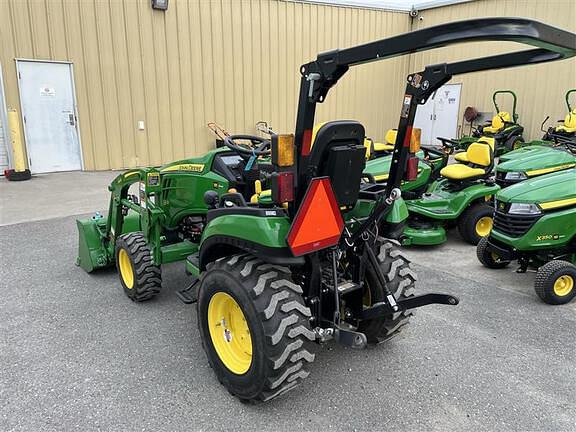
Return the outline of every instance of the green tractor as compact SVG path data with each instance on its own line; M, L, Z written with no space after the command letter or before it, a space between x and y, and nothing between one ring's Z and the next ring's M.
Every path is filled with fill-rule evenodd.
M543 139L530 142L524 147L501 156L496 169L496 181L502 188L530 178L541 175L572 168L576 165L576 109L572 109L569 98L571 94L576 92L576 88L567 92L565 96L568 112L562 124L556 127L551 127L545 130L544 125L550 117L546 118L542 124L541 129L544 133Z
M499 156L508 152L522 147L524 140L523 136L524 128L518 122L518 115L516 111L517 101L517 95L511 90L499 90L494 92L492 98L496 114L490 121L483 125L479 125L470 136L464 136L456 140L451 140L455 150L466 150L470 144L478 141L490 144L496 156ZM497 96L507 94L512 97L512 114L508 111L502 111L498 105ZM456 160L462 162L466 162L466 153L462 152L455 155Z
M402 237L402 244L406 246L412 245L427 246L442 244L447 240L446 229L457 226L462 239L475 246L480 239L488 234L492 226L492 197L501 188L493 181L494 155L491 145L481 142L475 142L469 146L466 152L468 163L458 163L449 165L441 169L439 178L428 185L424 193L414 199L407 199L406 203L409 215Z
M80 235L78 264L87 271L116 264L125 294L133 301L151 300L161 289L161 264L184 259L187 272L192 276L191 284L177 293L185 303L196 303L199 333L210 364L220 382L242 401L267 401L292 389L308 376L307 366L315 359L312 343L332 340L356 349L388 340L407 324L413 309L432 304L457 305L457 298L443 294L414 295L415 274L394 239L400 232L407 213L399 188L402 180L414 181L419 161L410 137L417 108L454 75L563 59L576 55L573 34L528 19L488 18L441 25L347 49L324 52L302 67L295 135L274 135L271 140L250 136L224 136L224 146L199 157L154 168L130 170L112 181L109 216L77 221ZM428 67L407 77L392 163L387 184L361 183L365 166L364 127L356 121L335 121L324 124L311 142L316 107L352 66L457 43L484 40L516 41L535 46L532 50ZM271 190L268 198L258 193L258 184ZM139 195L130 195L130 186L138 184Z
M509 265L513 260L517 260L520 266L517 271L525 272L530 268L536 268L535 290L538 296L548 304L563 304L572 300L576 295L576 168L527 180L502 190L497 194L493 229L489 236L482 239L477 246L477 255L480 262L487 268L500 269Z

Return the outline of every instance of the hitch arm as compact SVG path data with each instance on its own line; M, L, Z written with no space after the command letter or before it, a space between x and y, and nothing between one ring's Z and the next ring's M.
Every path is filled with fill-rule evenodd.
M450 295L434 293L428 293L398 300L397 304L400 310L403 311L413 309L432 304L436 304L455 305L459 304L459 299ZM361 319L372 319L391 314L393 312L390 306L387 302L379 302L370 307L364 309L361 315Z

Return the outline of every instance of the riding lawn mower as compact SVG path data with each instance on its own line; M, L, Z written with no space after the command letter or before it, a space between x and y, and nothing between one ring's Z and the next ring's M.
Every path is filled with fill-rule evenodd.
M432 304L457 305L455 296L434 293L415 295L414 290L415 274L394 238L400 235L407 213L399 187L402 180L415 180L419 160L411 132L417 106L424 103L436 90L457 74L558 60L576 55L573 34L529 19L489 18L444 24L346 49L320 53L315 60L302 66L295 134L273 136L269 142L257 137L227 136L224 147L195 158L156 168L130 170L113 180L108 217L77 221L80 235L79 265L87 271L116 264L124 291L132 301L151 300L161 289L161 264L184 259L192 282L177 294L187 303L196 303L198 326L203 346L214 373L229 392L243 401L267 401L299 385L308 375L308 366L315 358L311 343L333 340L356 349L388 340L407 324L413 309ZM531 50L430 66L408 75L390 172L386 184L361 183L365 164L364 127L356 121L334 121L324 124L311 142L316 107L352 66L459 43L487 40L520 42L536 47ZM267 203L251 202L257 180L271 187L271 198ZM129 195L130 184L139 184L140 196ZM270 154L270 163L258 163L258 156Z
M481 142L490 144L496 157L519 148L523 145L524 139L522 135L524 130L523 126L518 123L518 115L516 111L517 101L517 96L512 90L499 90L494 92L492 98L496 114L490 121L483 125L479 125L473 132L472 135L462 137L451 141L455 150L465 151L455 154L455 160L462 162L466 162L466 151L469 145L476 142ZM512 96L512 114L507 111L501 111L497 99L497 95L508 94Z
M535 290L538 296L545 302L551 304L564 304L576 297L576 169L570 169L527 180L504 189L496 195L496 204L493 230L488 237L483 238L477 246L477 255L480 262L486 267L498 270L509 265L512 261L517 260L519 264L518 272L525 272L529 269L536 269Z

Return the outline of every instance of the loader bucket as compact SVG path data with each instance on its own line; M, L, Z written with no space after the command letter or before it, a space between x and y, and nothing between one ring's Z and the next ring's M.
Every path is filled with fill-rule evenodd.
M103 234L106 228L106 218L101 218L94 217L87 219L76 219L79 237L79 246L76 264L87 272L91 272L95 269L105 267L111 264L112 262L103 243L104 238Z

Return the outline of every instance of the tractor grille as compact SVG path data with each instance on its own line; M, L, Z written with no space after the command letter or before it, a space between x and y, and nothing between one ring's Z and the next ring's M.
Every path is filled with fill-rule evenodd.
M512 237L519 237L525 234L531 228L541 215L515 215L506 213L499 211L495 211L494 216L494 221L493 230Z

